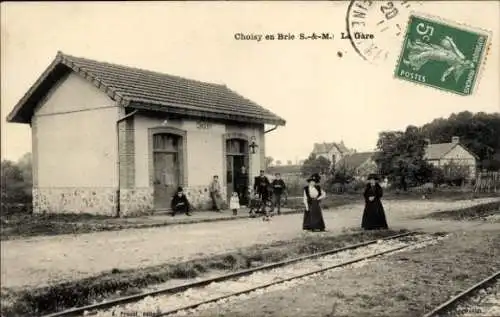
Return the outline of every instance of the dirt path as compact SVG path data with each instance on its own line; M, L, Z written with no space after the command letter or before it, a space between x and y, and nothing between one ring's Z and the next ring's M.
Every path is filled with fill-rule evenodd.
M52 282L86 277L116 268L125 269L138 268L200 257L277 240L287 240L299 237L303 234L301 227L301 215L293 214L274 217L270 223L264 223L259 219L243 219L226 222L204 223L145 229L133 229L111 232L102 232L77 235L66 235L47 237L35 237L27 239L1 242L1 278L2 288L10 288L42 286ZM439 210L447 210L467 207L481 203L500 200L499 198L483 198L485 199L440 202L436 201L390 201L385 203L388 220L392 228L407 226L411 217ZM325 213L328 230L341 233L342 229L359 226L362 210L361 204L340 207ZM421 221L418 226L426 226Z
M352 269L326 272L315 279L293 285L289 289L269 292L255 296L247 300L230 302L204 311L196 311L195 316L263 316L267 317L332 316L421 316L452 296L482 280L500 268L500 230L492 231L477 231L455 232L448 238L428 247L399 253Z

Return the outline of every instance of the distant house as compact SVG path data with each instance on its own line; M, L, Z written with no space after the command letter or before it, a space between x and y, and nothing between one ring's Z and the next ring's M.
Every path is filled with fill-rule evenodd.
M434 166L441 167L451 163L463 166L468 166L470 171L469 178L475 178L477 166L478 156L461 144L458 136L453 136L451 142L449 143L430 144L429 139L425 151L425 160Z
M374 159L375 152L362 152L358 153L355 153L345 156L337 163L336 168L344 168L349 170L353 172L355 177L361 179L365 179L369 174L377 172L377 165Z
M65 212L116 215L129 215L169 208L171 197L179 185L183 187L194 206L204 206L209 199L207 188L214 175L219 175L223 194L233 191L235 172L243 165L247 166L251 178L265 167L265 124L285 126L285 120L228 88L224 85L203 82L150 71L70 56L59 52L54 60L9 114L7 121L31 125L32 132L33 174L33 200L34 212Z
M345 156L354 153L354 151L347 148L342 140L339 144L334 142L328 143L325 142L321 143L314 143L313 149L312 153L316 155L317 157L321 156L329 160L334 164L336 164Z

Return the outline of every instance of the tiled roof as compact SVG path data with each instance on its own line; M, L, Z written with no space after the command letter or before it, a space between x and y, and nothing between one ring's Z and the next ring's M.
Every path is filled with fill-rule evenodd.
M339 142L341 143L336 143L337 148L338 148L341 153L345 153L349 152L349 150L345 145L343 142Z
M327 153L333 149L335 146L341 153L345 153L349 151L348 149L342 142L340 143L333 142L329 143L324 142L322 143L314 143L313 149L313 153L318 154L323 153Z
M468 152L477 159L479 159L479 157L462 144L460 143L455 143L450 143L428 144L425 150L424 158L428 160L440 160L456 146L460 146L465 150Z
M355 153L344 157L338 162L338 166L344 166L350 169L355 169L359 167L365 162L369 159L372 158L375 153L373 152L361 152L359 153Z
M326 153L330 151L335 145L334 143L314 143L313 149L313 153L317 154L320 153Z
M424 158L430 160L438 160L440 159L453 149L457 144L458 143L442 143L438 144L430 144L426 146Z
M224 85L203 82L166 74L72 56L58 52L56 58L32 87L15 107L8 117L8 122L15 122L26 123L30 122L36 104L44 97L57 81L72 70L86 79L104 92L112 99L126 107L172 113L179 115L220 119L233 121L285 125L285 120L264 108L238 94Z

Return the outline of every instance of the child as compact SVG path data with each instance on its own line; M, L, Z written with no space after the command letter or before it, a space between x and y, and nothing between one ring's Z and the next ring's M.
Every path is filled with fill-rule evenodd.
M233 212L233 215L236 216L237 214L237 212L240 207L239 201L239 197L237 192L233 192L231 198L230 196L230 201L229 206L230 204L230 208Z
M250 206L249 204L250 209L249 213L251 218L255 218L256 217L256 213L259 213L264 214L263 221L269 221L270 217L268 209L265 205L265 201L263 201L262 196L255 192L253 197L250 201Z
M248 196L252 197L249 202L249 209L250 207L249 213L251 218L254 218L255 216L256 211L259 211L261 206L261 205L258 193L254 193L253 195L251 194Z

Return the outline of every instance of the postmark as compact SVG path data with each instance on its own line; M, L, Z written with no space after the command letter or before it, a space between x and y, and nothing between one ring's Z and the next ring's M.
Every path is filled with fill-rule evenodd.
M351 44L356 52L365 60L376 64L388 61L392 63L397 57L397 53L392 48L399 47L403 37L403 33L411 11L422 6L422 1L366 1L352 0L348 7L346 17L346 25L347 31ZM364 38L356 38L355 34L374 34L373 38L368 39Z
M446 91L461 95L471 95L477 85L479 77L491 38L491 32L468 26L421 13L412 13L409 18L403 43L394 73L395 78L437 88Z

